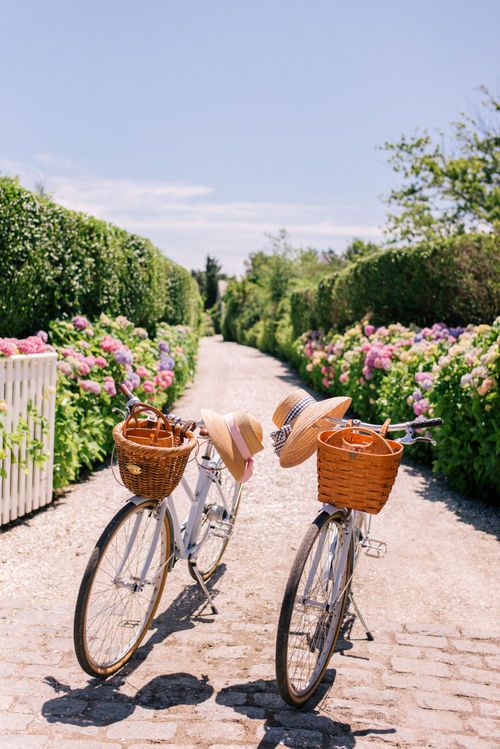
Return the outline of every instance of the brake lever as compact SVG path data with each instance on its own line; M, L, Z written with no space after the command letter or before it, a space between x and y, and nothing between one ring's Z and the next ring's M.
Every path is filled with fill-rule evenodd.
M407 427L405 435L403 437L396 440L399 443L403 445L411 445L417 442L426 442L436 446L436 441L432 438L428 436L421 436L417 435L415 429Z

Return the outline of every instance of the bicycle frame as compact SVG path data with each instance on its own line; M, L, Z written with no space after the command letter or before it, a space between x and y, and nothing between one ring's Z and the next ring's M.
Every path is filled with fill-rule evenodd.
M226 499L215 476L219 464L220 456L210 440L205 446L203 456L199 467L197 483L193 492L184 475L181 480L181 485L191 501L191 507L184 521L180 524L175 504L174 492L160 501L156 510L157 525L149 551L139 580L134 583L139 587L144 585L160 538L162 524L167 513L173 535L173 547L167 563L170 570L178 559L190 559L194 561L199 550L207 537L208 530L201 539L197 542L198 535L201 524L205 501L212 484L216 484L221 504L228 513L230 509L227 505ZM138 515L122 560L115 576L119 578L136 538L142 518ZM135 504L142 502L143 498L138 496L134 496L126 500ZM234 490L236 495L240 490L241 484L237 483ZM162 573L161 569L155 572L155 577Z

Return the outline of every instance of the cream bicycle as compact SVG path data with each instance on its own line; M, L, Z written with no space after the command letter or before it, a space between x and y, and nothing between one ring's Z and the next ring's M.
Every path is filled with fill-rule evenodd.
M95 677L106 677L116 672L132 657L146 634L158 607L168 574L179 559L186 560L191 574L204 593L213 613L217 611L206 583L214 574L221 560L232 533L242 494L242 483L234 479L218 453L202 421L182 420L169 414L169 422L197 428L199 437L198 442L203 454L199 460L197 480L193 487L184 475L179 486L190 499L190 508L186 518L180 522L176 511L174 493L161 500L130 497L105 528L92 552L79 589L74 616L74 644L77 658L83 670ZM126 413L141 402L122 386L122 390L128 398Z
M354 599L351 588L356 563L362 550L373 556L381 556L385 551L385 544L370 537L371 515L361 511L336 507L330 504L323 504L321 510L308 529L298 550L290 572L281 607L276 644L276 674L278 689L283 700L294 707L300 707L310 699L318 688L334 651L348 602L352 604L354 610L366 632L367 639L374 640ZM403 437L393 440L403 445L410 445L419 441L434 442L428 437L419 436L415 430L439 426L442 422L440 418L433 418L398 424L390 424L388 432L406 431ZM381 432L386 425L374 425L359 421L327 418L339 428L349 425Z

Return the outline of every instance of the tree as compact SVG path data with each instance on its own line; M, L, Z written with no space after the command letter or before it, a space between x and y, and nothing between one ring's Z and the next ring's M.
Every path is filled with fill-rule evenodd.
M481 87L484 97L481 113L474 115L462 114L460 120L452 124L453 143L448 153L443 146L445 139L441 133L441 142L436 142L428 131L409 137L403 136L398 143L385 143L383 149L389 152L389 161L395 172L402 176L402 186L390 192L386 202L397 211L389 214L386 232L390 243L413 242L472 231L497 230L500 225L500 129L498 119L500 104L486 88Z
M218 284L222 267L219 263L216 258L207 255L204 278L205 278L205 309L211 309L216 304L218 297Z
M353 262L372 253L379 252L381 248L376 244L370 241L366 242L358 238L354 238L347 246L342 255L347 262Z

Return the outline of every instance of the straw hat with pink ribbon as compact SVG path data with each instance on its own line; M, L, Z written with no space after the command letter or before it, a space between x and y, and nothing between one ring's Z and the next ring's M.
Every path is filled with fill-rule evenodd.
M308 459L317 450L317 439L320 429L327 429L333 425L327 421L327 417L342 418L350 405L351 399L347 397L335 397L317 401L303 389L297 389L284 397L278 405L273 415L273 421L278 429L270 434L274 449L279 458L281 467L292 467Z
M237 481L245 482L250 478L253 472L253 455L262 450L263 429L259 421L245 410L240 410L223 415L208 409L202 409L201 414L211 439L229 471Z

